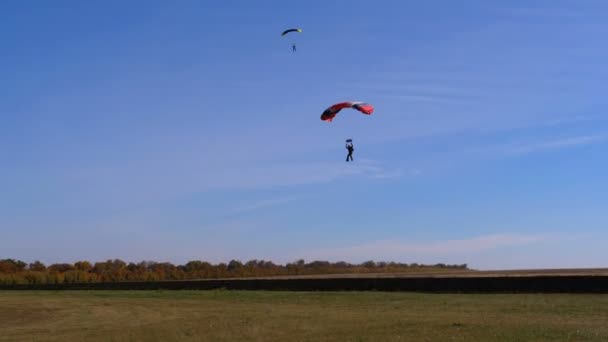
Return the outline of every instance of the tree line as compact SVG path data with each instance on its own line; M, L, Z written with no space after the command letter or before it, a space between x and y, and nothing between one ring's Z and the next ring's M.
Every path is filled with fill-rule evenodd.
M0 284L51 284L101 282L152 281L207 279L256 277L336 274L421 272L439 270L468 270L467 264L455 265L442 264L428 265L413 263L380 262L370 261L359 264L352 264L344 262L313 261L306 263L303 259L283 265L263 260L252 260L245 263L235 260L225 263L212 264L204 261L190 261L183 265L177 265L167 262L142 261L138 263L128 262L117 259L100 262L79 261L72 264L66 263L56 263L48 266L39 261L28 263L13 259L1 259L0 264Z

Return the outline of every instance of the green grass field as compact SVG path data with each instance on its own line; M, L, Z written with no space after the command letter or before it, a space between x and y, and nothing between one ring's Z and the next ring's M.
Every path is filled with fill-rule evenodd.
M608 295L575 295L533 294L513 295L491 294L482 295L361 292L324 293L223 291L112 291L18 292L0 291L0 341L159 341L182 340L201 341L483 341L608 341Z

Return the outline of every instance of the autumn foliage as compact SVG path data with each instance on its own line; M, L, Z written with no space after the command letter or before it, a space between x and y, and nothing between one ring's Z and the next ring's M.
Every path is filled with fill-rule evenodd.
M302 259L285 265L277 265L270 261L260 260L253 260L243 263L237 260L233 260L228 263L213 264L203 261L191 261L183 265L177 265L167 262L160 262L144 261L137 263L127 263L118 259L97 262L93 264L87 261L79 261L73 264L63 263L54 264L47 266L38 261L28 264L22 261L11 259L2 259L0 263L0 284L50 284L73 283L137 281L159 281L205 279L260 277L333 274L422 272L437 270L467 270L467 265L447 265L443 264L429 265L370 261L360 264L351 264L344 262L315 261L307 263Z

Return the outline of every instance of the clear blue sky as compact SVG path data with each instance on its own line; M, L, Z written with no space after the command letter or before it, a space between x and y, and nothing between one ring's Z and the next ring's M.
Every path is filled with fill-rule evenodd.
M146 1L3 1L0 6L0 258L62 262L112 258L182 262L194 259L213 261L268 259L282 263L302 258L358 262L371 259L431 263L466 263L475 268L608 267L608 124L606 84L608 77L608 4L604 1L307 1ZM348 100L367 101L377 109L370 117L346 109L330 124L318 118L330 104ZM344 139L355 139L355 163L345 163ZM304 33L280 37L281 31L300 26ZM290 52L295 41L299 51Z

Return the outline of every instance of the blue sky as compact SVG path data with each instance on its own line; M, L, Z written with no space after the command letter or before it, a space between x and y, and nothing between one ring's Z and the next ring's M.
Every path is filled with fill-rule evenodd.
M74 1L2 2L0 15L0 256L53 263L112 258L182 262L194 259L213 261L268 259L282 263L302 258L359 262L372 259L432 263L467 263L474 268L602 267L608 259L608 179L608 119L605 81L608 77L607 17L608 3L601 1L333 1L243 1L106 1L97 4ZM330 124L318 119L328 105L349 100L371 102L377 110L369 117L346 109ZM344 163L346 137L355 140L355 163ZM281 38L280 31L299 26L305 32ZM299 51L290 52L295 41Z

